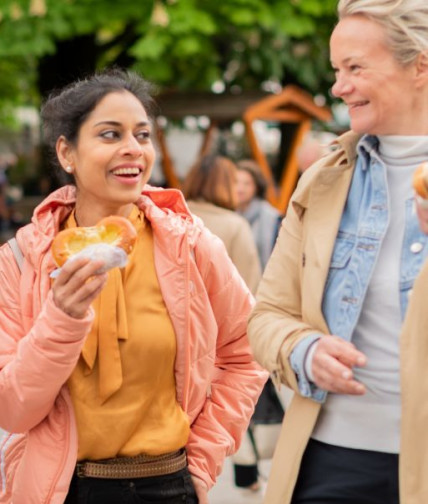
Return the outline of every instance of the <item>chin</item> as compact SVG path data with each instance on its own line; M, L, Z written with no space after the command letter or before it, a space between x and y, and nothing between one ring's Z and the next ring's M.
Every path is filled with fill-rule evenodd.
M363 135L384 135L393 134L390 130L390 124L382 124L381 122L372 120L368 117L360 117L350 121L350 126L353 131L358 134Z
M132 203L133 203L140 197L141 193L141 191L131 191L127 194L117 195L117 198L115 198L117 204L122 205L126 205Z
M364 124L360 122L352 122L352 120L350 125L352 130L353 131L358 134L363 135L367 134L371 135L375 135L380 134L378 130L372 126L368 124Z

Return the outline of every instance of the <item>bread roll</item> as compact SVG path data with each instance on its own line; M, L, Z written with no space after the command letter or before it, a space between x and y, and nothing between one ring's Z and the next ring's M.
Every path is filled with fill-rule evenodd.
M99 244L104 244L123 249L127 255L131 252L136 240L137 236L136 230L130 221L124 217L112 215L101 220L95 226L89 227L78 227L66 229L57 234L52 243L51 249L54 260L59 268L71 257L81 252L86 248Z

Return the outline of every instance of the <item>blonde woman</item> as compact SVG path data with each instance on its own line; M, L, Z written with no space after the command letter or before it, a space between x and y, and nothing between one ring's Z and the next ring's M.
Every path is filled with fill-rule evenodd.
M350 504L420 504L428 501L427 459L428 445L426 418L428 414L426 359L428 351L426 304L427 288L425 259L428 255L428 239L419 226L412 187L412 173L419 163L428 159L428 5L426 0L340 0L338 7L339 21L331 36L331 61L337 78L331 92L348 106L352 130L336 140L336 149L304 173L293 196L276 245L259 288L257 304L250 320L249 332L256 358L280 380L293 389L295 394L286 416L265 499L267 504L316 504L336 502Z

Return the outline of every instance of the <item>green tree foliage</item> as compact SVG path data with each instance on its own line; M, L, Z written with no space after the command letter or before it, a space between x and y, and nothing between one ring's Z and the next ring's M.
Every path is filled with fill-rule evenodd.
M115 64L132 67L163 88L188 90L209 89L215 81L222 81L228 89L254 89L269 81L282 84L296 83L314 93L326 93L332 78L328 61L328 38L335 21L336 0L54 0L2 0L0 7L0 109L11 103L37 103L42 88L40 72L49 70L52 75L45 88L54 84L56 78L60 84L66 70L70 70L69 78L74 78L80 68L88 70ZM87 46L73 45L76 40L84 41ZM90 54L93 60L85 63Z

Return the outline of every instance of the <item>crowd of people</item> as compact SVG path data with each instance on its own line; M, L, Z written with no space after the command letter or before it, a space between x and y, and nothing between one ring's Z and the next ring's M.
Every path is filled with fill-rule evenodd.
M226 457L233 456L235 485L259 492L258 449L252 428L258 423L282 422L264 499L265 504L422 504L428 500L426 414L427 309L428 206L413 194L412 179L415 169L428 159L428 10L427 0L338 0L338 22L330 37L330 56L336 79L331 92L348 106L351 130L316 151L311 139L299 154L302 173L284 216L265 199L266 182L258 165L249 159L235 161L215 152L203 155L188 172L182 191L152 187L149 182L156 155L152 137L154 105L150 84L134 72L117 69L101 71L51 94L42 105L43 136L63 184L35 209L31 222L17 230L15 244L0 247L0 428L6 431L0 446L0 504L109 504L142 502L206 504ZM65 263L53 278L52 242L61 230L92 226L110 214L129 219L136 231L137 239L125 267L103 271L104 260L78 257ZM293 392L285 413L275 390L282 384Z
M17 188L12 188L9 184L8 175L8 171L13 169L17 162L17 156L11 152L7 152L3 153L0 153L0 244L4 242L6 238L13 236L14 233L24 222L22 215L14 209L14 196L21 197L21 191Z

